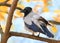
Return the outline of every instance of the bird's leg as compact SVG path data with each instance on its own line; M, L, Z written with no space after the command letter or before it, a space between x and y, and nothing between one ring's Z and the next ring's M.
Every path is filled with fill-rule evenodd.
M33 37L34 36L34 32L32 32Z
M38 38L40 34L40 33L39 31Z

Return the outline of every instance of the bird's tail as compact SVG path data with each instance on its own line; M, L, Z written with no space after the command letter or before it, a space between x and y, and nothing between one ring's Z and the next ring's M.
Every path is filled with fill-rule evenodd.
M54 36L47 28L45 25L40 25L42 28L44 32L44 34L48 36L48 37L52 37L53 39Z

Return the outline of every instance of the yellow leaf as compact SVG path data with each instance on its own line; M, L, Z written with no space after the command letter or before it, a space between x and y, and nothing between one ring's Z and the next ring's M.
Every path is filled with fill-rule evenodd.
M30 2L32 0L27 0L25 1Z
M54 20L58 20L57 19L54 15L53 18Z
M13 0L10 0L6 3L11 4L12 4Z
M11 29L9 30L14 30L14 25L11 25Z
M1 25L3 32L5 32L5 25Z
M7 12L8 11L8 7L4 6L0 6L0 11Z
M60 13L60 10L55 10L54 13Z
M47 6L48 4L48 0L43 0L44 4L44 6Z
M0 12L0 21L4 20L5 18L4 17L5 13Z
M23 17L25 15L19 11L21 10L17 10L16 12L16 16L21 17Z
M5 32L5 29L6 25L1 25L3 32ZM10 30L14 30L14 25L12 25L10 29Z
M0 2L4 2L6 0L0 0Z
M36 13L38 13L38 10L36 10L42 6L38 4L33 8L33 11Z
M49 10L46 6L43 10L43 12L49 12Z
M60 22L60 15L56 16L53 16L53 18L56 22Z
M15 15L14 14L13 19L19 18Z
M55 25L54 26L53 25L51 29L53 33L56 33L57 31L57 29Z
M25 8L24 5L18 3L17 6L17 7L21 7L19 8L23 9Z

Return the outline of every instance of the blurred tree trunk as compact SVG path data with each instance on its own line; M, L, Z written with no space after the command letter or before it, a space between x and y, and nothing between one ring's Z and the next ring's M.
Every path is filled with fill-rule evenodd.
M3 35L3 37L1 43L7 43L7 41L10 36L10 28L12 24L12 22L13 14L16 8L18 0L13 0L13 2L9 11L8 14L7 22L5 32Z

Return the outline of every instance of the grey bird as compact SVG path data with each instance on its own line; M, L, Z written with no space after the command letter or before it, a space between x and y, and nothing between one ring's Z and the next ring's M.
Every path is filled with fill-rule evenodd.
M46 25L48 24L51 25L47 22L49 21L47 21L43 18L42 17L37 15L37 14L33 12L31 7L24 7L26 8L20 11L24 13L24 19L25 27L30 30L34 32L32 33L37 32L42 33L48 36L48 37L52 37L53 39L54 35L48 30ZM36 15L35 17L33 16ZM42 18L42 19L41 20L41 18ZM39 22L39 20L40 20L40 21ZM38 36L39 36L39 35L38 34Z

